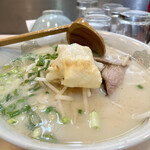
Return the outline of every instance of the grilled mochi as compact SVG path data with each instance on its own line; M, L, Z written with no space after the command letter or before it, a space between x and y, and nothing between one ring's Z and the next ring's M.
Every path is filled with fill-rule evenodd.
M58 54L58 58L53 61L48 69L49 72L47 73L46 78L49 82L53 82L55 80L61 80L61 84L68 87L75 87L92 88L96 88L100 87L102 80L100 72L94 62L93 56L90 48L86 46L82 46L78 44L72 44L70 45L58 45L58 50L57 48Z

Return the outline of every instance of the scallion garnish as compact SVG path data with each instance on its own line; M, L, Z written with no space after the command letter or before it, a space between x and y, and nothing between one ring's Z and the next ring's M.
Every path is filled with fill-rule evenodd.
M49 92L47 91L44 93L49 94Z
M37 74L37 72L31 72L33 73L28 73L28 78L30 78L32 76Z
M18 99L17 102L18 103L22 103L26 100L23 98L22 99Z
M53 60L57 58L58 57L58 53L55 53L51 55L51 54L48 53L42 57L46 58L44 59L52 59Z
M40 85L36 84L35 85L35 86L29 89L29 91L34 92L40 89L41 88Z
M17 89L15 89L13 93L15 95L13 96L18 96L19 94L19 90Z
M54 107L50 106L51 107L47 107L45 111L47 113L49 113L53 111L56 112L56 109Z
M83 110L82 109L78 109L78 113L81 114L83 113Z
M62 120L63 125L64 124L70 123L71 120L70 117L62 117L61 122Z
M97 112L94 111L90 113L90 126L93 128L99 128L100 126L99 120L99 116Z
M49 59L46 65L45 70L46 71L47 70L50 63L50 61Z
M139 84L139 85L136 86L140 89L143 89L144 87L143 86Z
M36 65L39 66L44 66L45 62L45 58L41 55L40 54L39 59Z
M17 110L17 111L10 113L10 118L12 118L21 114L20 110Z
M6 98L6 100L7 102L11 100L12 98L12 97L9 93Z
M55 52L57 51L58 45L57 45L53 47Z
M8 121L7 119L8 124L16 124L18 121L16 119L12 118L11 117Z

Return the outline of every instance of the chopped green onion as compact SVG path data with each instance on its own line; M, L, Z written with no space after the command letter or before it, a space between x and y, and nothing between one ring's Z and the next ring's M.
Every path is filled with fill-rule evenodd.
M47 91L44 93L49 94L49 92Z
M15 89L13 93L15 97L16 96L19 96L19 90L17 89Z
M3 108L3 107L1 103L0 106L0 112Z
M37 76L38 77L40 77L40 71L38 71Z
M37 74L37 72L31 72L33 73L28 73L28 78L30 78L32 76Z
M11 118L8 120L7 119L7 123L10 124L15 124L19 121L15 120L17 119Z
M9 71L14 74L18 73L18 70L16 69L12 69L14 70Z
M30 109L28 112L27 112L29 117L27 125L28 129L33 130L40 125L38 124L42 122L42 121L40 117L39 117L37 113L36 113Z
M58 115L59 119L61 116L60 113L54 107L51 106L46 108L46 110L44 111L45 113L50 114L50 115L54 113ZM51 118L51 117L50 118ZM50 120L51 120L51 119Z
M45 133L44 132L43 137L47 139L45 140L53 139L54 139L54 138L51 133Z
M52 59L53 60L57 58L58 57L58 53L53 53L55 54L50 55L52 54L47 54L43 56L45 59Z
M58 48L58 45L53 45L52 47L54 50L56 52Z
M21 58L17 58L12 61L14 63L17 61L22 61Z
M46 58L44 59L51 59L51 55L48 53L42 57Z
M56 54L51 55L51 59L56 59L58 57L58 53L54 53Z
M31 108L31 106L27 105L24 106L24 107L19 110L16 110L16 111L9 114L10 118L12 118L21 114L21 113L29 111Z
M40 85L36 84L34 87L29 89L29 91L34 92L40 89L41 88Z
M10 118L12 118L21 114L20 110L18 110L9 114L10 116Z
M5 65L1 68L4 70L7 70L12 68L13 66L9 64Z
M38 69L38 73L37 76L40 77L40 72L44 70L46 71L47 70L50 63L50 60L48 60L46 67L44 67L39 70Z
M23 73L19 73L17 76L19 77L17 78L21 78L25 75Z
M50 139L48 138L53 139L55 138L50 134L44 134L43 137Z
M54 137L52 133L48 132L46 134L45 132L42 136L41 134L40 140L43 141L47 141L51 143L56 143L57 141L55 137Z
M35 58L31 57L29 57L28 60L35 61Z
M78 113L81 114L83 113L83 110L82 109L78 109Z
M139 85L136 86L140 89L143 89L144 87L143 86L139 84Z
M50 63L50 61L49 59L46 65L45 70L46 71L47 70Z
M22 103L26 100L23 98L18 100L17 99L17 103Z
M26 124L28 129L33 131L36 127L33 123L29 120L27 124Z
M36 65L39 66L44 66L45 62L45 61L44 57L40 55L39 58L39 59Z
M19 111L21 112L25 112L31 109L31 106L30 105L26 105Z
M33 131L31 136L34 138L36 138L40 137L42 133L42 129L40 127L38 128L37 128Z
M42 121L38 114L30 109L28 112L29 116L29 124L33 126L34 127L36 127L39 123L43 122Z
M34 81L34 79L30 79L32 80L25 80L24 83L30 83Z
M12 98L12 97L9 93L6 98L6 100L7 102L11 100Z
M46 67L42 68L39 70L38 69L37 77L40 77L40 72L46 69L44 68Z
M12 104L7 107L6 108L6 112L9 113L13 112L15 110L16 106L16 104Z
M37 94L31 94L27 97L29 98L36 95Z
M2 115L6 115L6 109L3 109L1 112Z
M58 46L57 44L54 48L55 53L56 52L58 47Z
M61 122L62 120L63 125L64 124L70 123L71 119L68 117L62 117Z
M47 113L49 113L53 111L56 112L56 109L54 107L50 106L51 107L47 107L45 111Z
M36 72L38 71L38 67L34 67L32 70Z
M0 74L0 77L5 77L9 74L5 73L1 73L3 74Z
M99 116L97 112L94 111L90 113L90 126L93 128L99 128L100 126L99 120Z
M34 88L33 87L32 91L36 91L40 89L42 87L39 86Z
M35 58L29 55L32 55L30 54L32 53L28 54L25 56L25 59L32 61L35 61Z
M0 104L0 111L2 115L5 115L6 111L4 107L3 108L2 104Z

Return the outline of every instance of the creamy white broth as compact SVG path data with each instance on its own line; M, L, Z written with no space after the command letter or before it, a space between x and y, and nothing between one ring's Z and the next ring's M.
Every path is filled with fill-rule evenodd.
M125 77L123 83L115 91L111 96L106 96L100 92L100 89L91 89L91 96L88 100L88 112L84 112L85 111L81 88L69 88L63 93L74 98L74 101L61 101L61 106L59 101L54 100L55 93L48 88L43 87L40 84L40 89L34 92L35 95L28 98L28 100L22 103L17 104L17 110L22 108L25 104L30 105L33 112L35 112L40 117L41 121L37 127L42 129L42 136L44 133L48 133L53 136L57 140L50 139L46 140L39 137L34 138L36 139L49 142L60 143L72 143L76 142L83 143L91 143L98 142L121 136L126 133L140 125L144 121L142 120L133 119L133 114L140 114L150 110L150 102L149 100L150 96L149 92L150 82L150 77L148 72L139 64L135 60L131 58L129 65L126 71ZM27 125L28 119L28 112L24 112L14 117L11 117L18 121L17 123L10 125L19 132L33 138L32 134L34 130L29 129ZM20 92L17 98L13 97L8 103L2 102L3 107L6 107L14 103L14 102L32 94L28 89L33 87L34 82L30 83L27 83L20 87ZM8 94L12 92L16 89L18 85L24 81L24 77L18 79L14 74L14 83L6 84L5 87L6 89L10 86L10 90L2 90L0 92L1 96L4 96L4 100ZM45 113L44 107L48 107L50 106L54 108L63 116L66 116L70 118L70 122L64 125L59 119L59 115L54 113L50 114ZM89 112L96 111L99 115L100 127L95 129L90 127L90 119ZM106 57L111 59L115 57L121 59L121 56L125 54L111 48L107 47L108 51L107 52ZM57 84L53 84L59 91L64 87ZM8 115L1 115L7 121L10 119ZM48 52L51 49L51 55L55 51L48 47L47 46ZM38 54L43 53L42 49L38 49ZM26 69L27 65L34 62L28 62L24 65ZM77 113L80 108L83 112L82 114ZM138 84L142 85L143 89L137 87ZM60 108L63 107L63 110ZM47 53L46 51L43 52Z

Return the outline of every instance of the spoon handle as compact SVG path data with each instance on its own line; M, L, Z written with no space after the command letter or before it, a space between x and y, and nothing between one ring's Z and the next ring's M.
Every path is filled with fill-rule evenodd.
M0 46L4 46L7 45L21 42L34 39L39 38L46 36L60 33L65 32L67 31L70 26L70 24L66 25L53 28L46 29L38 31L26 33L18 35L15 36L2 39L0 39Z

